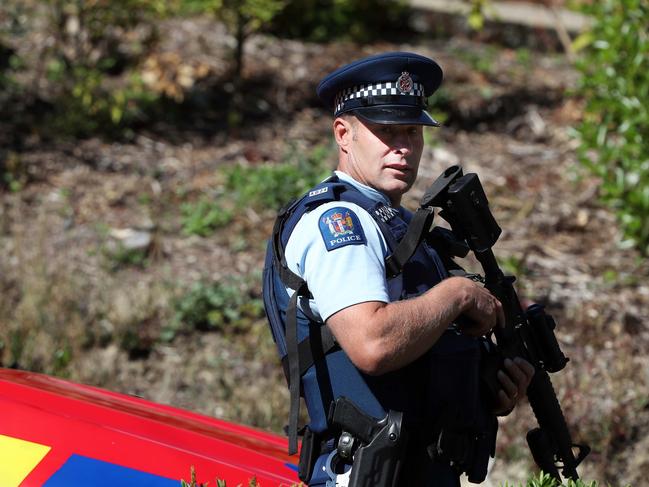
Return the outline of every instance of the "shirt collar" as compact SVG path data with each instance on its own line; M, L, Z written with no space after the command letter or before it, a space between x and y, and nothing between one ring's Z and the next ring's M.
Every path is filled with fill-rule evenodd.
M338 178L342 181L352 185L364 195L373 201L381 202L388 206L392 206L390 201L388 197L375 189L365 185L357 181L349 175L341 171L336 170L334 172Z

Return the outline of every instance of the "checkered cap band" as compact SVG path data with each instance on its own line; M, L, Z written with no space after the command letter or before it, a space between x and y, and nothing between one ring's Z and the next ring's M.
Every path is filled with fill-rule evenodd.
M420 97L424 97L424 86L420 83L412 82L412 89L408 92L401 92L397 86L398 82L383 82L385 83L358 85L344 90L336 95L334 113L337 113L344 108L345 101L364 98L371 96L392 95L396 95Z

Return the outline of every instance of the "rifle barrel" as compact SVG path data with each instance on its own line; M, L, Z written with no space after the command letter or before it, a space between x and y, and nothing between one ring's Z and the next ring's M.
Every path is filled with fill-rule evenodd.
M563 466L562 470L563 476L576 481L579 477L577 471L577 462L572 449L572 441L565 418L562 411L548 373L543 370L537 369L527 391L527 396L540 428L550 439L556 455Z

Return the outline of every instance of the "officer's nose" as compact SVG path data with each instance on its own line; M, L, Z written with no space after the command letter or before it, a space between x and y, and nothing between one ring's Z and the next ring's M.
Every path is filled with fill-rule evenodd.
M413 144L410 136L407 131L398 131L395 136L392 142L392 146L395 151L406 156L412 152L412 148Z

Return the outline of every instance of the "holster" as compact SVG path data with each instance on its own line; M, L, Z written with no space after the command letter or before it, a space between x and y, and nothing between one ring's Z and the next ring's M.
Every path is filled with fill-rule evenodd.
M353 461L349 483L349 487L397 487L406 452L407 436L403 426L403 413L391 410L383 419L378 421L360 410L348 399L341 397L332 406L330 413L331 424L352 436L359 444L353 455Z

